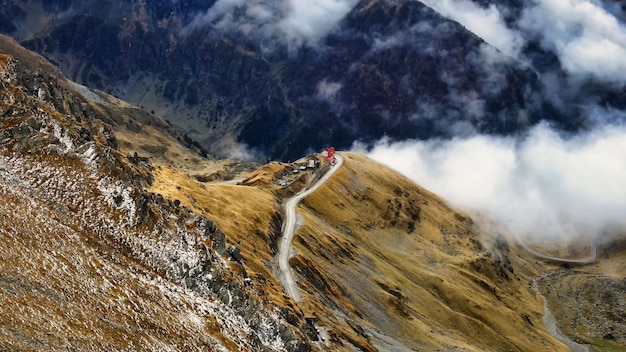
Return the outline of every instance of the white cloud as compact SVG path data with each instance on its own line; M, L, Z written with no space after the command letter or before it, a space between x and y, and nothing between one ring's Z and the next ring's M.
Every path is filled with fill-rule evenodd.
M626 27L598 3L582 0L538 0L536 5L525 10L519 23L519 27L531 34L539 37L543 46L557 54L564 69L571 74L592 76L597 79L609 82L626 82Z
M279 28L290 38L310 40L315 40L330 32L335 25L349 12L356 3L354 0L290 0L290 9L286 17L279 24Z
M325 79L318 83L317 88L317 93L316 95L318 99L325 100L329 102L333 102L339 91L342 87L342 84L338 82L330 82Z
M419 0L439 13L443 16L451 19L459 23L491 45L505 54L516 58L525 41L521 34L514 30L507 28L497 7L492 4L486 8L481 8L473 2L469 0Z
M446 141L410 141L394 143L382 140L368 154L373 158L405 174L417 183L442 196L453 204L467 210L477 210L486 213L503 224L513 233L520 236L530 235L539 238L566 238L580 235L599 236L605 232L617 229L626 230L626 139L626 129L622 126L607 126L591 132L564 139L544 124L534 128L524 140L482 136Z
M196 28L210 25L216 28L227 31L236 31L253 38L258 35L257 39L277 39L290 46L298 46L308 43L313 43L331 31L334 27L356 4L357 0L282 0L278 1L260 0L219 0L205 13L197 16L182 32L184 34Z
M493 4L485 9L468 0L418 0L443 15L459 23L494 47L506 54L519 60L525 60L520 51L526 43L528 37L534 37L539 39L543 47L553 52L558 56L564 70L571 74L586 77L592 77L603 82L626 83L626 26L616 18L614 8L603 9L603 3L589 0L536 0L524 10L515 28L508 28L498 8Z

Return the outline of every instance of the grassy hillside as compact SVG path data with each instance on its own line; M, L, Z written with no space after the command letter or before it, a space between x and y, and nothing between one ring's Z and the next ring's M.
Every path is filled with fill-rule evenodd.
M201 183L181 170L166 166L157 166L153 171L155 181L149 190L179 201L193 211L213 218L231 241L241 248L246 265L256 277L263 280L272 295L304 315L318 318L321 325L329 330L330 346L335 350L350 350L355 346L365 351L390 345L396 348L437 350L456 347L467 351L530 350L568 350L565 346L551 338L542 326L543 303L531 287L531 280L543 270L532 258L507 243L507 239L481 232L468 216L451 208L436 196L393 171L357 153L344 153L346 163L327 184L303 201L299 209L301 226L294 241L298 253L290 261L297 274L299 287L304 291L305 300L297 305L284 295L276 277L275 251L280 221L280 203L306 185L315 174L291 175L293 182L287 187L280 187L274 181L294 166L290 164L270 163L253 172L239 185Z
M266 281L251 269L252 285L245 285L242 267L230 260L225 248L238 240L226 236L209 217L203 217L200 211L194 212L179 201L148 191L158 175L151 160L122 152L111 128L121 127L107 103L98 102L61 77L47 74L44 59L0 39L1 48L15 55L0 54L0 195L0 253L4 263L0 267L0 350L22 351L43 350L134 350L211 351L310 350L310 343L302 328L302 314L285 306L283 296L272 294L281 287L272 289L273 278L268 273ZM212 202L231 212L216 216L232 217L238 231L254 228L257 236L269 233L275 212L266 218L249 217L215 198ZM271 258L270 245L257 248ZM275 207L273 198L267 194L270 207ZM224 193L236 199L242 195ZM117 111L128 112L123 105ZM136 136L146 138L140 130Z
M306 311L318 316L332 326L334 319L342 320L343 316L355 317L368 334L381 335L375 344L382 345L381 340L390 339L408 348L433 350L457 347L463 350L482 351L517 350L566 350L565 346L551 338L542 326L542 306L529 284L537 269L502 238L493 239L481 234L467 216L449 207L436 196L389 169L359 154L345 152L345 165L326 185L305 200L299 208L305 220L295 239L298 255L290 260L299 275L299 285L306 290Z

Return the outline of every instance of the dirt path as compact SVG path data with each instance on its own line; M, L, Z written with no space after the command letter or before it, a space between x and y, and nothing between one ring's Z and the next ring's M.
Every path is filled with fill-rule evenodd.
M292 274L288 262L291 245L296 227L296 208L300 201L321 187L343 164L343 158L340 154L335 154L336 158L336 164L318 181L309 189L301 192L286 201L285 208L286 218L282 230L282 241L279 252L279 257L280 279L287 293L297 302L301 302L302 300Z
M553 337L567 346L573 352L588 352L590 348L586 345L577 343L561 332L557 325L556 320L550 311L547 304L547 300L541 293L539 289L536 281L533 281L533 287L536 293L542 298L544 307L544 311L543 322L546 329L551 335Z

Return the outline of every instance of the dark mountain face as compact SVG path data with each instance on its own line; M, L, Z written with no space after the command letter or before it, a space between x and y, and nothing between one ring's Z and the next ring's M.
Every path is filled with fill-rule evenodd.
M331 115L335 124L348 133L347 143L359 138L368 141L378 139L385 135L399 139L447 136L454 132L450 126L493 133L509 133L529 125L538 111L534 95L538 90L537 78L530 70L494 51L503 62L495 63L482 58L481 50L493 50L459 24L442 19L436 12L416 1L398 2L370 1L361 3L342 22L339 29L327 37L321 54L316 53L292 64L287 81L293 81L304 72L304 76L310 78L291 89L291 100L301 102L310 107L310 114Z
M231 26L224 26L224 15L214 15L214 1L182 1L148 0L139 2L65 1L6 1L0 12L0 30L13 36L26 46L45 55L77 82L105 91L162 115L215 154L226 155L241 142L261 156L291 160L309 149L316 149L331 144L345 149L355 141L372 142L386 135L395 139L445 137L476 132L507 134L522 131L542 119L552 120L567 128L576 128L581 122L563 113L543 99L542 86L536 72L497 51L457 23L444 18L418 1L362 0L327 34L312 43L297 45L282 40L278 34L268 34L262 25L245 27L251 21L249 4L237 7L228 16ZM513 0L508 14L513 17L521 5ZM547 60L545 54L536 60Z

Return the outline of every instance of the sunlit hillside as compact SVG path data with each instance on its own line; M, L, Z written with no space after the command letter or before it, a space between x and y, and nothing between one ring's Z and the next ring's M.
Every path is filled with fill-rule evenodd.
M341 319L345 316L358 317L364 328L363 333L375 336L380 347L386 343L411 349L443 350L456 347L465 350L481 351L520 350L566 350L564 346L551 338L542 325L542 304L528 282L539 270L526 255L522 255L503 238L491 238L480 231L466 215L451 208L435 196L389 169L359 154L345 153L345 166L324 187L306 199L300 208L304 216L304 222L295 241L299 254L291 260L299 274L300 284L307 293L307 311L318 313L323 320Z
M309 350L310 343L301 327L303 319L294 309L283 306L260 279L246 285L242 269L228 254L226 246L234 243L209 218L193 212L176 200L146 190L154 181L154 167L150 160L121 152L110 123L114 118L100 105L87 98L55 71L48 73L46 61L3 39L2 48L13 55L0 54L0 194L4 201L0 203L0 254L0 349L13 351L68 350L172 350L177 351L204 350Z

